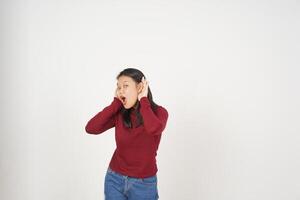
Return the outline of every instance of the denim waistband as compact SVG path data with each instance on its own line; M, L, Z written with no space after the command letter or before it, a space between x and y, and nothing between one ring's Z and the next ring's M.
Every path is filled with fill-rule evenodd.
M121 177L127 178L136 179L142 180L147 178L156 177L156 175L150 176L151 177L142 178L134 177L121 174L113 170L109 167L107 168L107 172L113 173Z

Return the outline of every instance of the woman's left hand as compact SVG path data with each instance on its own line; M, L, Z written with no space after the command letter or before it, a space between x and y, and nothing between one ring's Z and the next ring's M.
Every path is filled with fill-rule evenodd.
M145 80L144 76L142 79L142 90L138 95L138 100L141 101L139 100L143 97L147 97L148 93L148 89L149 81Z

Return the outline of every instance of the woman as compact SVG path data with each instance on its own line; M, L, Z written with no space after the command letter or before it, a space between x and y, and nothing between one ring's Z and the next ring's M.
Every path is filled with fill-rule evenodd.
M117 86L114 98L111 104L95 115L93 118L89 120L85 128L86 132L90 134L99 134L115 126L115 134L116 148L113 154L105 175L104 192L106 200L156 200L159 198L157 186L157 174L156 156L162 133L166 126L168 115L167 110L163 107L154 103L148 81L145 80L145 76L140 70L133 68L127 68L120 72L117 78Z

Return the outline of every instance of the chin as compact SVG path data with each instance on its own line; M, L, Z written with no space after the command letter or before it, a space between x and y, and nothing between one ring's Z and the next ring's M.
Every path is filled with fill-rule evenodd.
M126 106L125 104L124 108L127 109L129 109L133 107L134 106Z
M123 105L125 109L129 109L133 108L136 104L138 102L133 103L135 104L129 104L131 105L126 104L128 105Z

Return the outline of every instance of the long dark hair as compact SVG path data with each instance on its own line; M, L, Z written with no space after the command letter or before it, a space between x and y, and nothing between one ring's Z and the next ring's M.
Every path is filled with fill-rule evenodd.
M126 68L117 75L116 79L117 79L121 76L127 76L132 78L137 84L141 82L143 76L144 76L146 80L146 76L139 70L135 68ZM134 109L133 108L127 109L123 107L122 107L120 112L121 112L123 118L123 122L126 127L129 128L133 128L133 126L130 117L130 113L133 112ZM155 113L158 106L153 100L153 98L151 90L149 86L148 87L148 93L147 97L151 105L152 110L153 110ZM140 112L140 103L138 99L136 103L137 104L139 104L132 107L137 106L136 112L137 118L137 126L140 126L142 123L143 125L143 120L142 116Z

